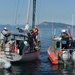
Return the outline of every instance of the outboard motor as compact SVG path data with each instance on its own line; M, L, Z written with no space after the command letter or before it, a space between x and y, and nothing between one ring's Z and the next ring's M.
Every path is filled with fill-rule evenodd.
M62 51L62 53L61 57L63 61L68 61L66 60L70 59L70 55L69 51Z
M73 61L75 62L75 51L73 51L71 56Z

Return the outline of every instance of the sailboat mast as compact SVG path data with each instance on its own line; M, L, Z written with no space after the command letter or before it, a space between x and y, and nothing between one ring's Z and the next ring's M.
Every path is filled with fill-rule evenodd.
M33 0L33 11L32 22L32 29L35 25L35 20L36 8L36 0Z

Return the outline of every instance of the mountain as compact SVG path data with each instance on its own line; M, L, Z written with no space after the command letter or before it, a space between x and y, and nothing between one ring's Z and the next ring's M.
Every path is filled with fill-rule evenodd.
M62 23L50 22L45 21L37 25L37 27L41 28L39 27L44 28L42 27L47 28L53 28L51 27L56 28L63 28L72 27L72 25ZM17 26L18 27L24 28L24 25L9 25L11 24L1 25L0 23L0 30L2 30L4 26L5 27L6 27L10 29L10 30L15 28L15 30ZM73 27L75 27L74 25ZM31 29L31 26L30 27Z
M37 26L42 27L50 27L53 28L51 27L56 28L63 28L72 27L72 25L62 23L50 22L45 22L47 21L41 23ZM74 25L73 27L75 27Z

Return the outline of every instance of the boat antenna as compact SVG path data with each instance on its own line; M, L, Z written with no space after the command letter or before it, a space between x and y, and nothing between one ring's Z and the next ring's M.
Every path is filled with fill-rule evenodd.
M56 27L54 30L54 38L56 34Z
M54 29L53 28L54 28L53 23L53 19L52 21L52 36L53 34Z
M73 23L74 15L72 13L72 36L73 34Z
M29 22L30 12L30 8L31 0L28 0L28 6L27 17L25 28L25 30L28 30L29 28Z
M36 8L36 0L33 0L33 11L32 22L32 29L35 25L35 20Z

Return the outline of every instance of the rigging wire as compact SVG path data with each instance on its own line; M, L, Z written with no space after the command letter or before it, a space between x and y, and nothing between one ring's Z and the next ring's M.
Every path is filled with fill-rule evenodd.
M15 24L17 24L18 18L17 13L18 13L19 1L20 0L18 0L17 7L16 15L15 20Z
M24 5L24 0L22 0L21 3L19 1L20 5L19 3L20 8L19 13L19 20L17 20L21 23L22 22L23 24L22 20L23 21L22 17L24 14L23 13L25 9L23 8L25 8ZM23 9L24 9L24 10L23 11Z
M24 29L27 30L29 29L29 22L30 12L31 0L28 0L28 6L27 17L26 24Z
M38 0L36 5L36 9L38 9L38 10L36 10L36 16L35 17L36 18L35 24L39 24L40 23L40 19L42 18L40 16L41 16L41 0L40 3L38 3L39 1ZM40 7L39 7L40 6ZM39 8L39 9L38 8ZM39 13L39 14L38 14Z
M15 14L14 10L15 12L15 8L14 7L13 9L13 15L12 13L13 16L12 21L13 19L12 26L11 32L13 32L13 26L15 22L15 18L14 20L15 16L14 14ZM15 7L16 4L14 0L14 4L13 2L14 6Z
M30 14L30 0L29 0L28 5L27 17L26 25L27 24L29 24L29 20Z

